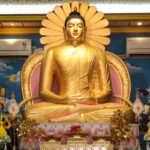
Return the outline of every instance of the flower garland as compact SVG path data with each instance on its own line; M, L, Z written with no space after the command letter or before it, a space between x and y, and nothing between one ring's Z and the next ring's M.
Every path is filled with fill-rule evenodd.
M104 124L105 129L103 129L103 131L97 128L96 126L92 128L92 126L90 125L86 125L83 127L84 126L74 124L67 127L67 128L61 124L62 125L57 124L55 128L51 127L48 127L47 129L48 124L35 124L37 123L33 120L32 120L26 119L28 120L24 120L20 125L17 130L20 141L20 150L21 148L26 149L30 149L28 148L34 149L38 148L38 147L42 141L46 141L53 140L60 141L61 144L67 144L68 141L70 137L78 136L85 137L87 144L92 144L95 138L96 139L97 139L102 136L99 135L102 134L108 135L109 131L108 130L108 125L106 128ZM100 126L99 128L101 128ZM101 133L97 133L99 132ZM67 129L64 129L65 128Z
M110 139L113 133L110 132L110 128L116 129L119 127L117 126L113 126L113 127L108 124L80 123L67 123L69 124L61 123L42 123L38 124L33 120L31 120L27 119L22 122L18 128L17 131L20 141L20 149L34 149L38 148L41 143L44 142L53 140L58 141L63 145L68 143L72 138L79 137L84 138L85 142L88 144L93 144L93 142L98 140L102 138L107 140L111 140ZM137 143L135 146L135 144L136 143L131 141L135 141L138 136L138 126L134 125L132 126L132 130L131 129L131 127L126 124L125 122L122 128L126 125L125 131L126 129L126 131L133 131L132 136L133 134L133 138L127 142L128 144L133 145L132 147L137 148ZM127 134L129 133L127 132L126 133L122 133L122 137L124 134L124 138L119 141L130 138ZM120 115L122 119L122 117L120 114L119 117ZM126 146L127 145L123 146L126 147Z

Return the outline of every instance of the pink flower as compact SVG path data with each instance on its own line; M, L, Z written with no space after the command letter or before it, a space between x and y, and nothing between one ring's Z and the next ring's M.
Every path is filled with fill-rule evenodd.
M93 138L91 136L87 136L86 138L87 142L87 144L93 144Z
M144 108L143 104L139 98L136 98L136 99L133 106L133 110L136 114L137 115L139 116L143 111Z
M25 149L28 149L30 145L30 139L25 137L22 137L20 142L20 146Z
M37 137L33 137L31 140L31 145L33 149L37 149L38 148L40 143L40 139Z
M62 137L63 136L65 131L64 132L65 129L61 126L57 126L55 130L55 133L56 137Z
M73 133L75 133L81 130L81 127L76 125L77 126L71 126L70 132Z
M132 129L133 137L139 137L139 127L137 126L133 126Z
M68 136L66 135L64 135L62 136L60 142L61 140L61 144L67 144L68 140Z
M15 102L10 102L10 105L8 107L8 112L13 116L11 117L15 117L18 112L19 112L19 108L17 103Z
M139 143L137 138L132 138L130 141L129 146L130 144L130 148L135 149L138 147Z
M56 133L54 133L54 129L49 128L45 129L47 131L45 133L47 134L45 135L52 136Z
M85 131L88 136L92 136L92 132L90 127L86 127L85 130Z

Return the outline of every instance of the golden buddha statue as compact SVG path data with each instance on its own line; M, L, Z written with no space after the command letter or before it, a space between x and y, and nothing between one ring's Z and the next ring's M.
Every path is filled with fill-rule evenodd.
M69 16L66 20L64 29L66 40L66 42L56 47L50 49L46 51L42 64L40 94L46 101L51 102L56 104L60 104L83 103L95 103L93 104L101 103L110 99L112 90L111 89L111 85L109 75L108 66L105 54L103 50L93 47L86 43L84 43L84 38L86 30L85 22L78 12L74 11ZM52 83L53 71L55 70L59 78L60 90L59 95L54 94L50 91ZM96 83L94 74L98 77L100 81L99 83ZM93 83L98 84L96 88L94 84Z
M39 97L40 97L45 101L29 105L25 111L26 118L34 119L38 122L48 121L53 122L84 122L105 123L109 122L110 118L115 110L120 109L127 113L131 113L132 109L128 105L121 103L117 103L109 102L113 94L112 91L112 87L110 77L109 67L105 51L90 44L85 40L87 29L85 20L78 11L79 10L75 7L73 11L66 17L64 24L64 35L65 41L60 44L61 45L51 47L46 49L43 55L41 66ZM52 91L53 79L55 73L59 86L59 91L57 94Z

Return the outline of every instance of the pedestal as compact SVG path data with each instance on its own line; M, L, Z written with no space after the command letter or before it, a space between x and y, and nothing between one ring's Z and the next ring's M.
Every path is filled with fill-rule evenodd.
M80 137L74 137L70 139L69 140L67 144L68 145L63 145L59 143L61 142L57 142L53 140L52 140L48 142L44 142L40 144L40 150L113 150L114 148L113 144L112 144L108 141L102 140L94 141L93 144L90 145L85 141L86 140Z

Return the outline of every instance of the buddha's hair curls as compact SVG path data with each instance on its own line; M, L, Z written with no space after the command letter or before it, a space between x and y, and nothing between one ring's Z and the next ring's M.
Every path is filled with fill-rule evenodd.
M74 8L74 11L70 13L68 17L66 18L64 26L66 28L67 23L70 19L74 18L78 18L82 20L84 24L85 27L85 20L84 19L79 12L78 13L76 8Z

